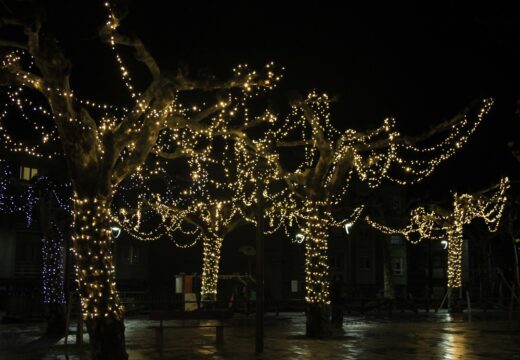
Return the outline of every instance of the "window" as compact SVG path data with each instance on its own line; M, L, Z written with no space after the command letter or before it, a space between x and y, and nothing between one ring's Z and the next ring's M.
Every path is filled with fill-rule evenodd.
M25 181L29 181L34 178L38 174L38 170L37 168L33 168L22 166L20 166L20 179Z
M402 257L398 257L396 258L392 258L392 263L393 275L403 275L403 259Z
M298 285L298 280L291 280L291 292L293 293L297 293L299 288Z

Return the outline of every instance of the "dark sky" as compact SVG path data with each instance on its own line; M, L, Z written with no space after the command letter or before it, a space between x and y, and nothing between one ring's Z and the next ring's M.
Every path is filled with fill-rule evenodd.
M384 8L372 3L363 9L342 6L332 2L214 2L132 1L129 6L130 12L121 30L134 32L142 37L164 70L174 71L179 65L188 66L194 73L200 69L222 75L240 62L258 66L272 60L286 67L285 80L277 95L282 97L293 92L303 93L313 88L338 96L335 121L339 128L353 127L361 129L379 124L386 116L396 116L403 133L415 134L435 123L453 116L476 98L494 96L496 104L468 145L416 190L434 186L442 191L451 188L462 191L486 187L504 173L519 178L519 166L512 157L507 147L507 141L518 139L519 117L515 116L516 102L520 95L520 20L512 8L487 6L462 9L442 6L423 9L391 7ZM100 45L96 37L97 26L106 18L101 1L47 1L50 21L74 62L73 81L87 97L114 102L125 101L113 58L105 45ZM147 77L140 65L132 62L131 53L124 53L135 78L144 84Z

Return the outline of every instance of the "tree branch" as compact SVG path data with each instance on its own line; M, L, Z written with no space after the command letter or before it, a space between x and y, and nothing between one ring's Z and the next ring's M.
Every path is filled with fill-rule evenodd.
M309 190L312 191L319 186L322 180L326 175L330 167L333 157L332 147L326 138L317 116L311 108L308 102L303 102L298 106L302 109L304 116L312 129L312 136L314 141L314 145L317 149L319 153L319 158L313 169L308 174L306 181L311 186Z
M116 44L134 48L135 52L134 56L136 59L144 64L152 75L153 79L157 79L161 73L159 66L154 58L144 45L141 39L135 36L122 35L116 32L110 25L112 23L108 23L100 29L99 33L102 40L103 41L112 45L113 46Z
M238 227L243 225L247 223L246 222L242 217L239 217L229 224L223 232L222 237L224 238L231 232Z
M196 150L189 148L185 149L177 148L174 152L156 151L154 151L155 154L160 157L168 160L172 160L184 157L188 157L200 154L204 152L204 150Z
M313 141L309 140L295 140L293 141L280 141L276 142L276 147L293 147L308 146L313 144Z
M9 86L13 85L20 86L24 86L30 88L39 92L46 97L49 95L45 85L44 80L40 77L34 74L25 71L6 68L2 68L4 69L0 69L0 86Z
M146 118L137 138L133 151L127 157L120 159L118 153L119 162L116 162L113 170L111 182L113 186L118 184L127 176L133 172L143 163L157 141L160 130L160 124L159 126L160 119L154 119L151 117Z
M100 145L95 122L87 110L76 106L73 99L69 80L71 67L70 63L58 46L55 38L49 35L40 35L42 15L37 8L26 20L2 18L2 24L12 25L22 27L27 39L26 49L34 59L35 64L41 73L41 77L18 68L20 64L13 64L0 70L0 84L4 86L16 83L37 90L43 95L50 106L64 149L71 161L73 175L78 175L84 167L98 163Z
M361 151L374 150L388 147L392 141L392 143L399 143L405 145L411 145L419 143L432 137L437 134L450 129L468 114L472 111L481 103L486 100L481 100L479 101L475 100L461 113L448 120L438 124L418 136L401 137L397 139L391 140L387 138L378 140L363 146L359 146L356 150Z

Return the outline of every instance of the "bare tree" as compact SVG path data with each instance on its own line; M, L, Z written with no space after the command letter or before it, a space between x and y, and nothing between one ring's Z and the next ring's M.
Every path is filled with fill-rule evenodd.
M497 231L507 199L505 194L509 186L509 178L503 178L499 184L485 190L472 194L453 194L453 210L435 204L430 206L431 210L427 210L423 207L419 207L411 211L409 224L405 228L397 229L382 225L366 217L367 222L377 229L387 234L403 234L409 241L417 242L423 239L428 240L447 240L448 244L447 284L448 290L449 307L454 311L457 306L452 292L462 286L462 250L464 225L469 224L475 219L479 218L483 219L487 226L489 231L493 232ZM497 189L490 197L489 191Z
M201 296L201 300L208 301L216 301L217 297L218 277L219 273L222 243L228 234L241 225L245 224L245 221L227 201L204 202L200 201L194 203L186 209L180 209L160 201L147 202L147 205L151 207L163 217L175 222L172 227L177 230L184 229L186 223L195 229L189 232L192 237L196 237L194 243L201 238L203 248L202 259Z
M491 101L478 102L464 113L433 127L418 137L402 137L395 128L394 119L388 119L379 127L370 131L358 132L351 129L341 132L333 128L330 122L329 97L312 92L306 99L294 101L291 114L280 127L266 131L262 139L256 139L246 131L259 123L274 123L278 117L270 114L238 126L229 126L229 119L248 94L264 88L271 88L278 78L268 65L263 73L240 68L230 80L220 81L210 77L200 80L189 78L183 70L174 74L164 73L139 38L120 34L117 30L124 13L107 4L110 18L100 32L101 36L113 49L122 46L134 48L136 59L144 64L152 78L149 84L141 93L132 85L126 67L119 56L121 74L134 100L122 116L113 115L99 117L75 97L70 81L72 65L59 47L55 38L43 30L41 12L22 18L3 18L1 24L19 29L26 41L1 41L2 48L7 49L0 71L0 86L28 88L42 96L49 106L66 157L74 191L74 248L77 265L77 279L82 299L83 311L89 329L94 358L125 359L123 310L116 291L112 256L110 250L110 207L115 189L126 178L139 169L150 154L170 160L190 156L198 149L193 140L201 136L207 138L219 135L234 139L239 148L255 155L252 162L243 165L253 169L259 157L267 159L272 179L283 179L287 189L271 197L278 204L266 215L280 223L299 223L306 238L306 298L309 305L307 331L309 336L320 337L327 333L329 295L328 288L328 234L331 226L343 226L349 219L335 221L332 209L346 197L350 177L355 174L374 188L386 179L403 183L424 178L439 164L462 147L491 105ZM289 147L304 149L305 160L295 171L280 160L280 152ZM200 94L205 100L191 112L178 105L184 94ZM435 144L422 147L414 146L447 132L446 136ZM19 53L29 55L34 64L33 72L20 59ZM171 135L169 146L157 145L165 133ZM238 91L241 95L216 96L220 91ZM405 173L405 180L391 174L394 168ZM468 121L467 113L476 114L477 121ZM294 132L304 136L295 139ZM179 135L184 129L189 136Z
M250 71L236 72L230 79L222 81L211 78L200 80L191 79L182 70L174 74L162 72L156 61L138 38L120 34L116 31L123 15L108 5L109 19L101 32L102 38L113 47L126 46L134 49L136 59L144 64L149 72L151 80L142 93L129 84L133 99L122 116L99 117L75 97L70 81L73 66L55 38L43 25L45 18L43 11L37 6L31 9L24 3L23 16L17 16L19 8L14 4L11 16L2 17L0 25L11 28L25 41L0 40L0 45L4 56L0 72L0 87L8 89L14 87L32 90L31 96L41 96L47 104L66 158L73 189L73 247L76 260L76 277L81 298L83 315L89 331L93 359L126 359L123 316L124 310L116 289L113 258L111 253L110 208L114 192L118 185L138 168L153 151L166 157L177 158L187 155L186 143L181 144L170 153L154 148L163 133L183 129L210 135L227 131L224 112L238 98L229 96L223 100L216 93L235 89L251 91L272 86L272 72L267 75ZM190 113L179 110L178 103L183 93L202 93L205 105ZM127 69L121 64L121 76L128 81ZM25 66L24 56L35 64L31 67Z
M349 185L354 174L372 188L377 188L384 180L396 182L402 185L419 181L426 177L443 161L449 158L463 146L488 111L492 103L490 99L475 102L462 113L431 128L418 136L403 136L398 132L393 118L386 119L380 127L363 132L350 129L341 132L332 126L330 104L336 100L326 95L312 92L306 98L293 101L290 114L281 125L266 134L263 142L254 142L241 135L236 138L244 142L244 146L265 157L276 170L276 176L286 182L288 194L279 201L269 216L287 224L298 223L305 238L306 301L308 305L307 318L307 335L311 337L322 337L330 335L329 308L329 286L328 237L332 226L342 226L356 219L363 208L359 208L349 217L337 221L333 215L335 209L341 203L347 200ZM294 171L294 164L284 164L279 155L287 148L301 149L304 153L303 160Z

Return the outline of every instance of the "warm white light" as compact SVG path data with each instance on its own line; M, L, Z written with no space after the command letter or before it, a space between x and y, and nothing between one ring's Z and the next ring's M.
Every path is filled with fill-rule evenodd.
M350 229L352 228L353 224L354 223L348 222L350 223L346 223L344 226L347 236L348 235L350 234Z
M303 234L299 233L297 234L296 235L296 242L300 244L305 240L305 236Z
M112 235L114 238L118 238L120 236L121 232L121 228L117 226L113 226L111 227Z

